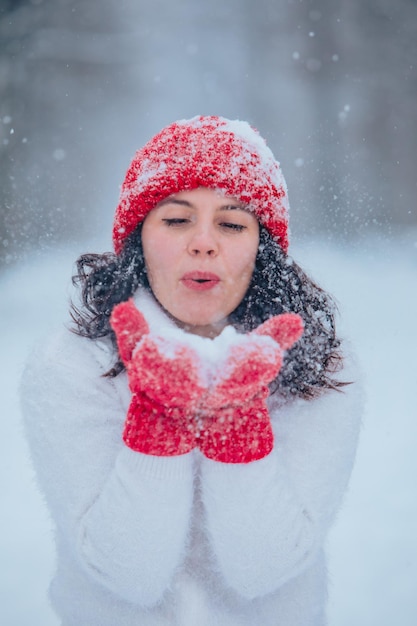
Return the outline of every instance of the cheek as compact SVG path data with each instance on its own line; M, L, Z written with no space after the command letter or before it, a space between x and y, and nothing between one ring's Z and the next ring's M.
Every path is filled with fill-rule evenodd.
M240 248L238 257L240 260L240 270L244 276L249 286L254 269L259 246L259 225L256 221L256 224L249 234L246 242L246 246L243 247L246 253L242 253L242 248Z
M146 267L148 275L150 281L157 279L157 277L166 272L173 267L173 259L172 248L163 236L159 235L151 235L143 239L143 249Z
M251 280L254 270L257 252L257 248L252 250L246 254L240 256L239 261L237 265L237 274L241 277L241 281L249 284Z
M253 263L248 263L242 270L240 274L240 279L241 297L243 298L251 282L254 267Z
M237 306L244 297L250 285L254 269L256 256L256 252L252 254L250 252L242 257L242 253L238 259L234 259L233 268L230 274L230 287L229 296L232 300L233 306Z

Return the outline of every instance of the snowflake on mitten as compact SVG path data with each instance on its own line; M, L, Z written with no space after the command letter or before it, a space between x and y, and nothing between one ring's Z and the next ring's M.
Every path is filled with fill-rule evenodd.
M170 456L184 454L192 450L196 444L194 421L193 417L200 398L206 391L199 379L199 359L196 353L188 347L160 337L153 337L145 320L131 300L117 305L112 312L111 323L116 335L120 355L126 367L132 398L128 411L123 434L123 441L133 450L158 456Z
M211 459L227 463L247 463L264 457L273 449L273 434L266 402L269 392L268 384L276 378L281 368L285 349L290 348L299 338L303 331L303 323L299 315L288 313L271 318L250 334L241 336L241 340L229 349L228 356L222 368L215 373L205 404L198 434L198 446L205 456Z
M163 337L152 335L145 320L131 300L115 306L110 321L115 332L121 357L126 366L132 397L125 423L123 438L126 444L134 450L159 456L169 456L187 453L197 446L207 458L227 463L246 463L265 457L273 448L273 435L266 402L269 392L268 385L278 374L282 365L284 353L303 333L303 323L298 315L289 313L273 317L248 335L239 335L233 327L227 327L220 336L213 340L192 335L181 335L182 341L178 339L179 330Z

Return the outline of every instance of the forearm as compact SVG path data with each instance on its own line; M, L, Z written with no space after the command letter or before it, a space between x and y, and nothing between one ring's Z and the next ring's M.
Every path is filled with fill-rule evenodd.
M84 566L96 580L114 592L135 603L145 606L151 606L159 601L168 587L184 552L192 503L192 455L164 458L148 456L125 449L119 454L113 473L97 499L79 521L78 534L78 551Z
M183 554L190 519L193 489L193 471L191 454L168 458L157 458L132 451L122 444L122 433L126 407L121 401L126 383L122 374L115 380L100 376L106 369L96 359L100 352L92 342L68 333L61 333L51 337L46 349L37 349L29 361L21 381L21 397L25 428L39 482L65 546L99 584L134 603L150 605L158 601L168 586Z
M301 571L307 568L322 547L325 536L334 519L346 489L353 465L357 444L363 400L361 390L351 385L342 394L332 391L313 401L296 401L276 409L273 421L275 441L274 450L264 459L245 465L230 465L203 460L202 474L203 492L212 544L222 571L229 584L241 593L251 597L273 590Z
M209 534L219 565L227 583L242 595L249 598L260 596L272 591L303 569L315 553L321 532L292 489L284 468L274 450L268 457L249 464L230 465L203 460L202 473L203 496L206 509Z

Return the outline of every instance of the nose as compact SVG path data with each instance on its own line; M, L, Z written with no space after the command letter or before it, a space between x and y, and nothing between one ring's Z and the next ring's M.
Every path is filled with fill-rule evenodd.
M193 256L204 256L215 257L218 253L218 244L214 234L211 228L207 227L208 228L200 228L193 233L188 244L188 252Z

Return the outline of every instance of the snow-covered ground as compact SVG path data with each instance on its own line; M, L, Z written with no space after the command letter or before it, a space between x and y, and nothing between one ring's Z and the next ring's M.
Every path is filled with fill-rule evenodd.
M415 395L417 387L417 233L384 240L366 239L360 244L339 246L321 241L292 247L292 254L327 289L335 294L343 314L343 330L353 339L362 362L368 395L368 402L357 460L348 495L328 543L330 580L329 626L415 626L417 619L417 510L416 486L417 466L417 404ZM26 355L34 340L62 319L67 319L66 311L72 262L80 251L73 248L40 256L28 263L17 266L0 276L1 361L0 390L2 413L0 424L0 448L2 512L2 531L0 535L0 622L6 626L59 626L47 603L46 592L53 567L53 546L48 516L35 485L25 442L22 436L17 396L18 379ZM91 251L100 249L91 245Z

